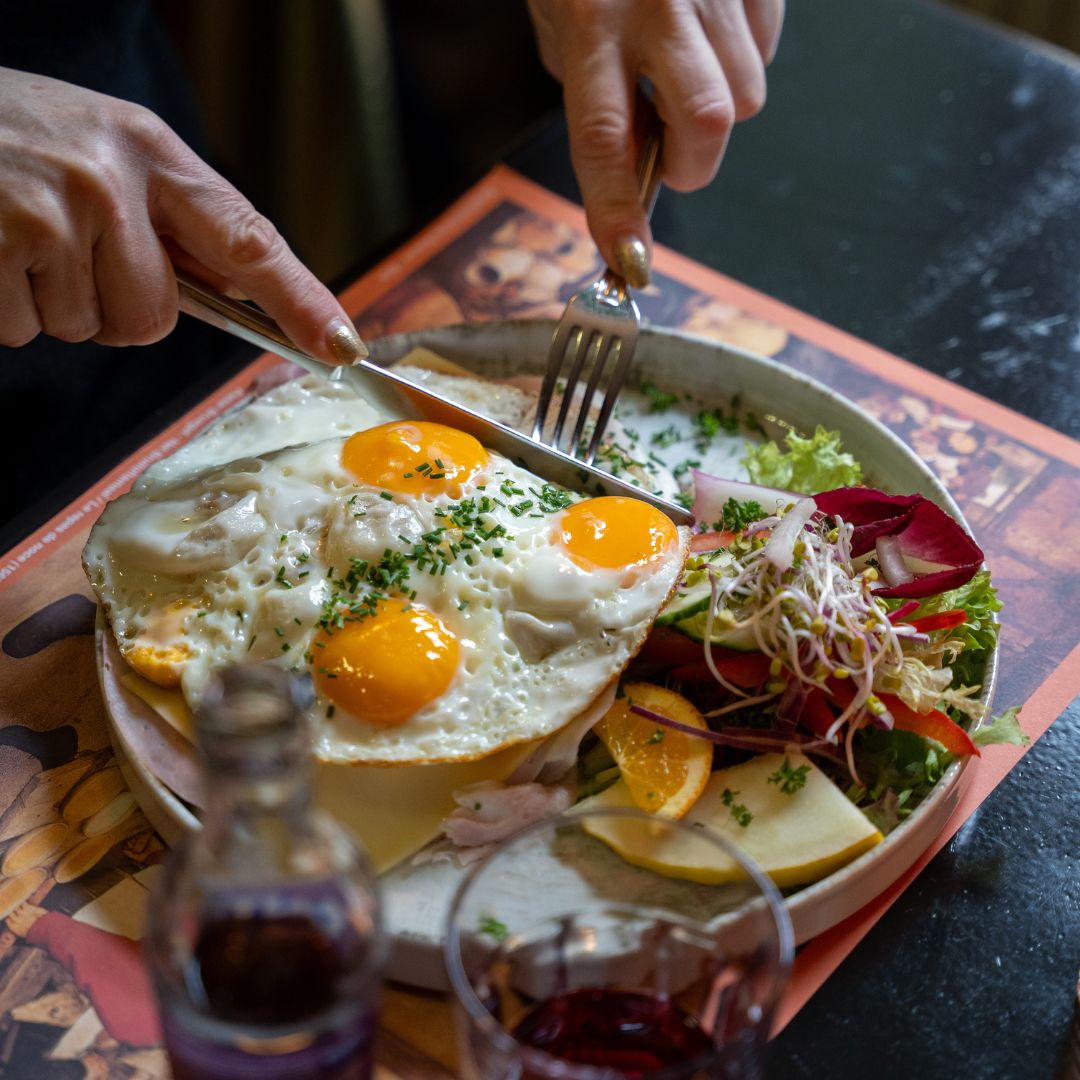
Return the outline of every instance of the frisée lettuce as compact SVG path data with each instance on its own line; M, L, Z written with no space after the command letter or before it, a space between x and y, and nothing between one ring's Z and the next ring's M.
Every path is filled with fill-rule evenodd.
M746 454L741 460L754 484L800 493L811 494L836 488L859 485L862 479L862 468L853 456L842 449L839 433L830 431L819 425L809 439L789 430L785 438L788 449L784 451L774 441L748 447Z

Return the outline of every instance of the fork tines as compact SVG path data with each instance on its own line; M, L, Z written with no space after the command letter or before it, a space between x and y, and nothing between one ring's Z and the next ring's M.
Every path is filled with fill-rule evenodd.
M591 464L600 445L619 391L626 378L636 342L639 313L622 280L610 271L571 299L556 330L549 353L548 364L538 401L533 437ZM604 396L587 445L584 438L593 400L602 387ZM551 431L546 433L548 413L557 391L561 398L557 417ZM569 439L564 438L568 419L576 408ZM584 390L579 393L578 387L586 379ZM569 368L563 374L569 356Z

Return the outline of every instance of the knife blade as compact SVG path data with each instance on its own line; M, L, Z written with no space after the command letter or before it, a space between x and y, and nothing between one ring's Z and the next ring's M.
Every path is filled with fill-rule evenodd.
M364 358L352 365L334 367L300 350L270 317L251 305L226 297L177 269L181 311L263 349L292 360L316 376L351 384L363 398L391 417L430 420L467 432L487 447L520 464L543 479L576 491L637 498L657 508L677 525L694 525L694 517L688 510L643 489L627 483L573 457L417 385L399 375Z

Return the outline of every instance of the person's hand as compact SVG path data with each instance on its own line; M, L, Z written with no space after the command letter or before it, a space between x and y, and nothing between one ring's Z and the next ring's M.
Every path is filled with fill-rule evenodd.
M654 87L657 110L664 127L663 182L676 190L691 191L707 185L716 173L734 123L758 113L766 98L765 70L775 51L784 14L784 0L528 0L542 60L553 76L563 84L572 159L591 231L603 257L633 285L647 283L651 233L638 199L635 175L635 147L632 135L635 92L639 79L648 78Z
M147 344L169 334L179 315L173 262L214 287L255 300L302 349L329 361L352 361L363 348L349 318L333 296L294 255L276 230L237 190L199 158L163 121L142 107L41 76L0 68L0 344L21 347L41 332L69 342L91 339L106 345Z

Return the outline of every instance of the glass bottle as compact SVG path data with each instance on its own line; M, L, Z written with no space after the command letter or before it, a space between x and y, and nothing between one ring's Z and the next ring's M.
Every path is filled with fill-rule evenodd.
M304 685L284 671L267 665L230 669L208 694L197 720L206 794L202 828L174 850L150 908L146 948L175 1080L239 1080L246 1077L335 1080L366 1080L372 1075L373 1033L385 945L380 929L373 876L361 850L345 831L313 807L313 760L304 710Z

